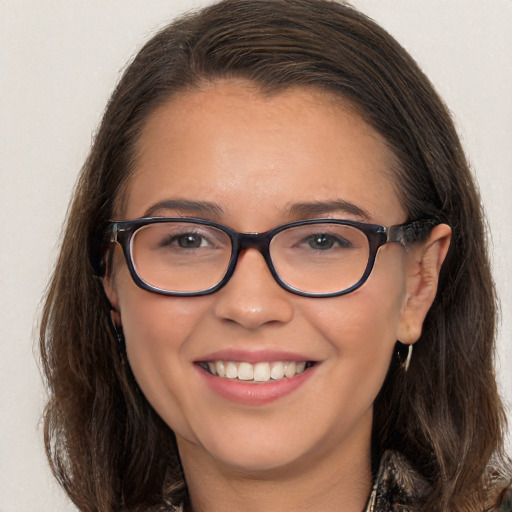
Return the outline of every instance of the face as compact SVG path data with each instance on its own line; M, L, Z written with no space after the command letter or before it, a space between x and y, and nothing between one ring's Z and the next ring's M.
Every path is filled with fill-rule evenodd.
M105 283L107 294L118 312L126 340L128 358L139 385L150 403L176 434L181 456L240 471L255 472L287 468L299 468L369 452L373 402L385 378L396 340L415 342L407 314L416 257L394 242L380 248L371 278L358 290L345 296L318 299L297 296L281 288L273 279L260 253L251 248L241 254L234 275L225 287L212 295L197 297L167 297L142 290L132 282L119 246L115 250L113 271ZM136 165L119 219L133 219L145 216L184 216L206 218L241 232L262 232L296 219L328 217L357 220L390 226L407 221L389 175L394 159L380 136L355 113L321 92L295 89L266 97L245 82L226 81L198 91L184 93L165 104L151 116L140 137ZM264 382L251 382L211 375L200 363L217 362L274 368L281 362L309 362L303 373ZM181 201L180 207L160 206L164 202Z

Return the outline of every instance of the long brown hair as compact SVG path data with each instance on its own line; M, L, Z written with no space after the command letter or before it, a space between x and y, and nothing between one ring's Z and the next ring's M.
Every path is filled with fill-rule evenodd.
M193 89L221 78L243 78L253 82L269 95L292 86L320 88L336 94L353 104L364 119L383 136L398 159L394 175L396 189L410 219L431 215L441 216L453 229L452 244L441 274L438 295L427 317L408 373L402 372L394 362L375 404L373 452L376 461L386 449L399 450L432 487L423 509L478 511L485 496L486 472L490 459L500 460L505 417L497 392L493 365L496 311L496 298L486 250L486 235L480 200L449 113L423 73L402 47L383 29L348 5L322 0L228 0L179 19L150 39L127 69L112 96L74 192L63 236L62 248L50 286L42 319L40 339L43 367L50 395L45 414L46 448L53 472L81 511L109 511L145 509L179 499L184 486L173 434L149 405L137 385L110 326L109 307L99 279L95 277L88 258L98 226L114 217L132 172L138 135L151 112L179 91Z

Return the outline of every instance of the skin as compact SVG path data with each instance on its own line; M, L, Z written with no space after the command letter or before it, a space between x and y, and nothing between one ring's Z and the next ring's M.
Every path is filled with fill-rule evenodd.
M449 245L450 229L443 225L435 228L427 241L405 251L399 244L387 244L380 249L372 275L364 286L347 296L320 299L300 297L285 291L274 281L260 253L251 249L242 254L230 283L213 295L189 298L165 297L145 291L134 285L119 247L115 249L113 269L104 286L125 334L128 357L138 383L153 407L175 432L194 511L237 510L329 510L361 511L371 488L370 447L373 402L382 385L397 340L413 344L420 335L422 322L435 296L438 272ZM120 219L133 219L147 215L203 217L243 232L261 232L305 216L291 207L299 203L346 200L364 212L363 216L342 209L310 212L306 217L346 218L391 226L408 220L389 176L394 159L381 137L353 111L324 93L314 90L294 89L264 97L249 83L231 80L177 96L153 113L140 136L135 173L128 187ZM205 383L204 375L195 363L216 350L241 350L251 353L285 350L317 362L308 380L296 390L268 404L257 406L236 404L216 394ZM168 199L214 202L217 210L155 209L153 205Z

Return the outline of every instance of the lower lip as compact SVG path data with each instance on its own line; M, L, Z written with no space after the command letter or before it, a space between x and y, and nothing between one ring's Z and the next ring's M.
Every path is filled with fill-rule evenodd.
M292 393L304 384L311 376L315 370L316 364L291 378L285 378L278 380L272 380L265 382L249 382L215 376L211 374L198 366L198 370L207 383L210 389L225 399L240 405L253 406L264 405L275 401Z

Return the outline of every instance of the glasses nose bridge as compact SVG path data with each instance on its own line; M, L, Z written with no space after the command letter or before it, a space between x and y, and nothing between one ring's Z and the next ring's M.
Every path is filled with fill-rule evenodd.
M268 265L269 251L269 247L270 241L272 237L267 233L237 233L237 244L238 248L237 252L239 253L251 248L258 250L262 255L267 263Z
M268 232L262 233L236 233L236 247L233 270L234 273L240 254L248 249L256 249L262 256L271 274L275 277L275 272L271 261L269 248L272 237L272 234Z

